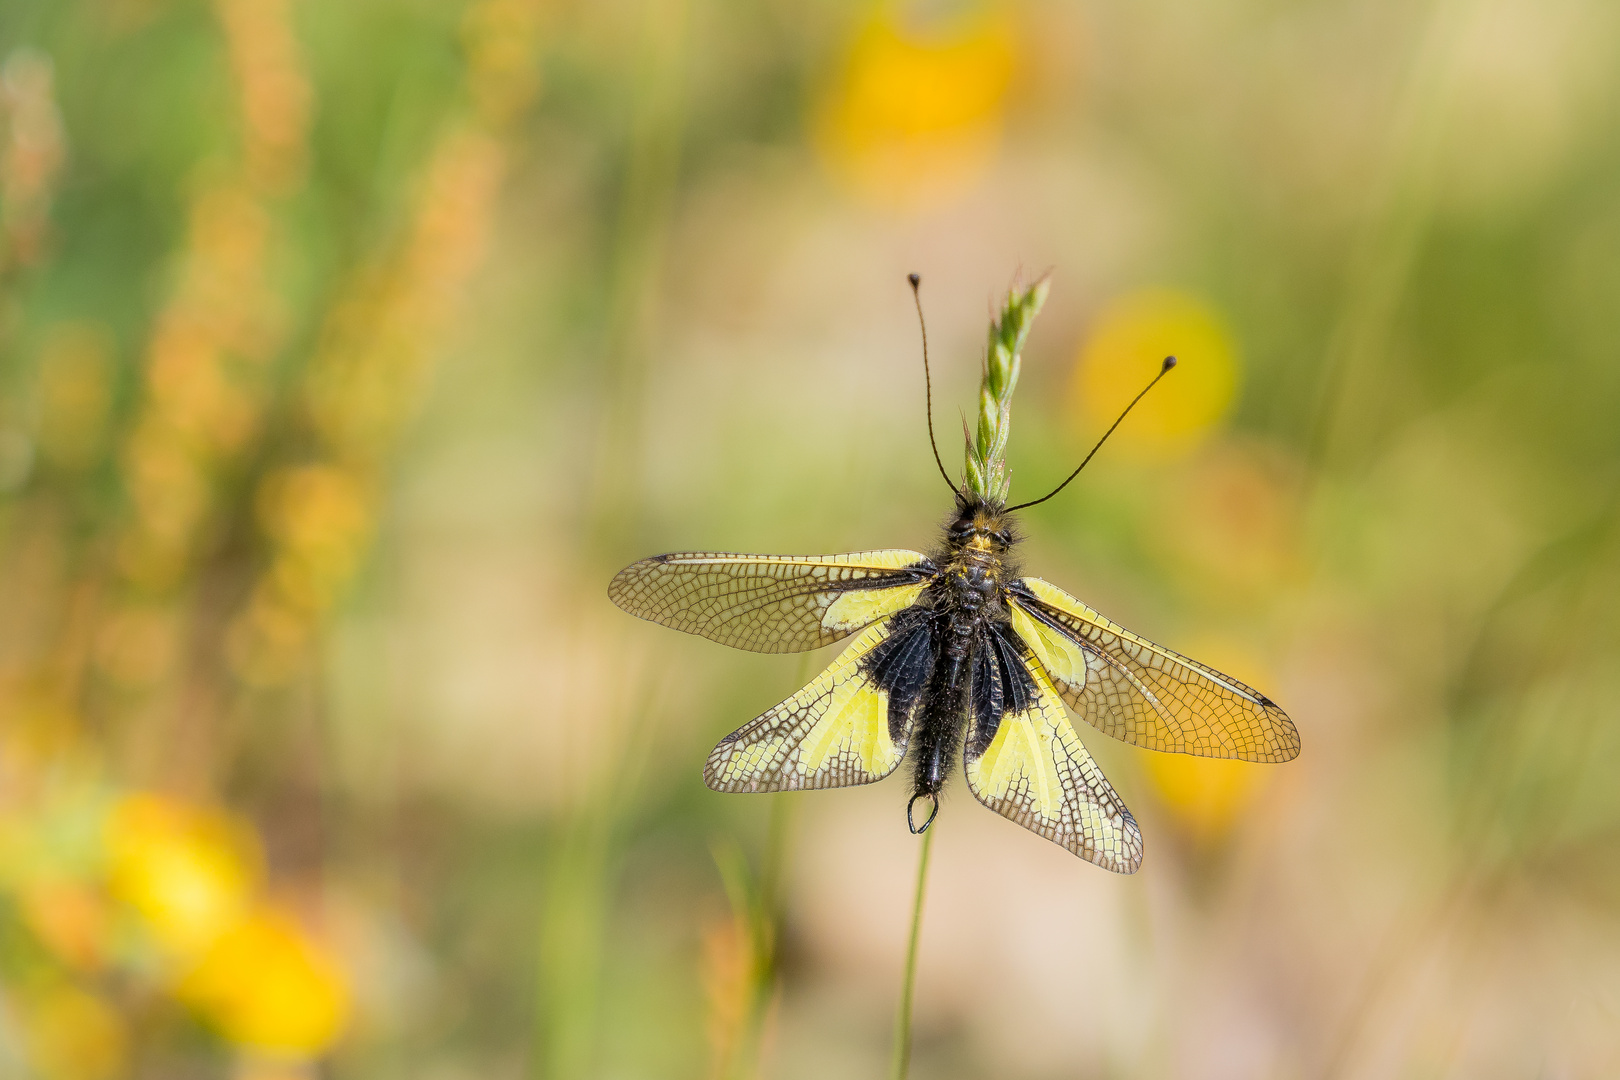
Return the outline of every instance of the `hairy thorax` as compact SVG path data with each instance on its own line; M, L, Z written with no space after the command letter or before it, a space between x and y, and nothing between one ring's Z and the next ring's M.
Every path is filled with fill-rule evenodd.
M949 615L958 634L970 634L972 626L986 619L1005 618L1001 593L1010 578L1010 551L1016 540L1010 519L998 509L975 503L959 503L957 516L947 525L939 584L941 589L940 605Z

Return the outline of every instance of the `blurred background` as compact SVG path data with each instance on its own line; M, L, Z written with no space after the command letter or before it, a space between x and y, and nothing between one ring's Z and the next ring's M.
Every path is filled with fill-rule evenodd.
M807 553L932 544L949 503L927 448L916 327L905 273L922 273L945 461L958 469L957 415L973 406L987 317L1016 275L1053 270L1053 292L1027 348L1011 446L1015 498L1033 498L1065 474L1167 352L1183 361L1068 492L1025 515L1027 566L1136 630L1262 687L1296 718L1304 754L1285 767L1206 762L1086 739L1143 825L1148 857L1134 878L1107 875L951 792L939 821L917 987L917 1078L1589 1077L1620 1074L1620 9L1602 0L1175 2L751 0L7 0L0 15L0 1075L47 1080L880 1076L886 1065L918 845L904 828L904 783L792 796L720 797L700 783L709 747L831 659L742 655L629 618L604 597L610 574L633 559L676 548Z

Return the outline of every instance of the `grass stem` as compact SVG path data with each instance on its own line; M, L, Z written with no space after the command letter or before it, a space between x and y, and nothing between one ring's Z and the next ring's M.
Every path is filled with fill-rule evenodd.
M891 1072L891 1080L904 1080L908 1076L912 1046L912 1008L919 940L931 846L935 828L929 828L923 834L901 994L896 1021Z

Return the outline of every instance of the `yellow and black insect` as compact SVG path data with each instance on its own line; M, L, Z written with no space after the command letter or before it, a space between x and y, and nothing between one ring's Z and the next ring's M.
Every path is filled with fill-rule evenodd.
M1238 681L1125 630L1060 588L1020 573L1012 554L1018 539L1013 512L1049 499L1073 480L1135 403L1176 363L1172 356L1063 484L1041 499L1007 507L1008 474L1002 458L1022 343L1047 291L1045 281L1013 294L990 332L977 433L970 435L963 484L952 482L934 445L936 462L955 494L955 510L934 553L894 550L811 556L765 556L702 552L664 554L635 563L614 576L610 599L633 615L742 649L770 653L805 651L855 635L839 657L809 685L723 739L706 760L704 782L722 792L766 792L861 785L888 777L910 752L914 770L907 819L914 834L926 830L938 812L940 790L959 750L969 788L981 803L1100 867L1127 874L1139 869L1144 846L1134 818L1082 745L1064 705L1110 736L1153 750L1265 762L1289 761L1300 752L1297 728L1274 702ZM913 809L923 798L930 802L926 819L917 822Z

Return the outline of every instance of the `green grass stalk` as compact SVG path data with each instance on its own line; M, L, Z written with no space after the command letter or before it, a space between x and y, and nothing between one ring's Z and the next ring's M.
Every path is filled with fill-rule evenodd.
M896 1021L891 1069L891 1080L904 1080L908 1076L912 1049L912 1011L918 950L932 840L936 829L932 827L923 833L902 987Z
M656 739L651 702L657 699L655 682L649 680L628 716L622 751L597 774L555 839L540 902L531 1075L539 1080L582 1080L599 1074L602 1037L601 999L604 967L616 881L625 844L624 824L639 794Z

